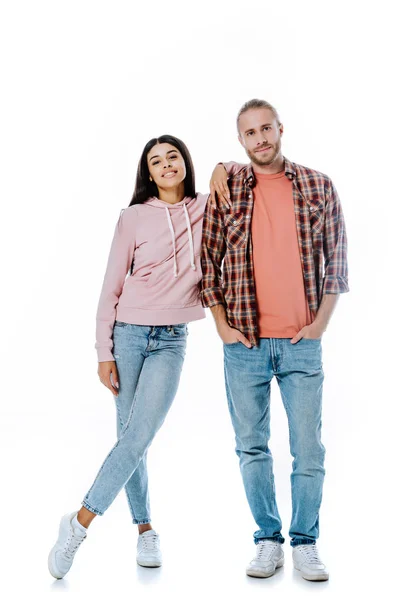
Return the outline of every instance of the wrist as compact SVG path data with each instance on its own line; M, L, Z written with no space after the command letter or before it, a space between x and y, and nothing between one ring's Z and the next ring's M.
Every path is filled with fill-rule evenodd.
M311 325L314 330L322 334L323 333L324 333L327 327L327 324L324 322L315 320Z

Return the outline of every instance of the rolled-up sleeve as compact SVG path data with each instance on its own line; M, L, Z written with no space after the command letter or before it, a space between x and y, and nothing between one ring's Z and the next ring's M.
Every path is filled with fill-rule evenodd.
M210 307L217 304L225 304L222 287L222 274L221 267L226 249L224 234L223 218L217 206L209 196L206 206L203 221L201 252L202 275L200 296L203 307Z
M338 194L332 181L329 180L325 217L323 246L324 254L324 275L322 292L326 294L335 294L349 292L348 275L347 244L347 240L346 229L343 212Z

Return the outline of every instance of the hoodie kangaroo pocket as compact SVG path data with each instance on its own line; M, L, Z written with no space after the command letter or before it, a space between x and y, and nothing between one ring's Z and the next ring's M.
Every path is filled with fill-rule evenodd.
M148 307L157 306L167 308L178 308L189 305L194 305L200 303L199 292L199 282L201 278L200 254L195 259L196 270L193 270L190 264L178 268L177 276L175 278L173 260L167 261L161 265L153 269L146 283L147 297L147 301Z

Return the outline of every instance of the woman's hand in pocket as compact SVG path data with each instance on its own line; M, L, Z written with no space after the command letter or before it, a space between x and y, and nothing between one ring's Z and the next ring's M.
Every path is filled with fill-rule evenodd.
M118 396L119 381L117 367L115 361L105 361L98 363L98 374L101 382L112 392L114 396Z

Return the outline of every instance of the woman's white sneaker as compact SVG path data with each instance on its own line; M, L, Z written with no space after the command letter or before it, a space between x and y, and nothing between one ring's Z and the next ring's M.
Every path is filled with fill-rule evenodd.
M59 535L57 541L51 550L48 557L48 567L51 574L54 578L59 579L63 578L71 568L74 557L77 550L86 537L86 533L87 529L75 521L75 527L72 523L78 511L62 516L59 528Z
M160 548L160 539L158 534L153 530L149 530L139 535L137 545L137 562L140 566L147 567L160 567L162 564L162 554Z
M324 581L329 579L329 573L326 567L322 562L319 556L317 546L314 544L301 544L303 545L298 545L293 548L293 557L294 567L301 572L303 578L310 581Z
M253 577L266 578L272 576L279 567L283 566L284 562L284 555L281 543L270 540L260 540L256 546L257 549L255 558L250 562L246 570L246 575Z

